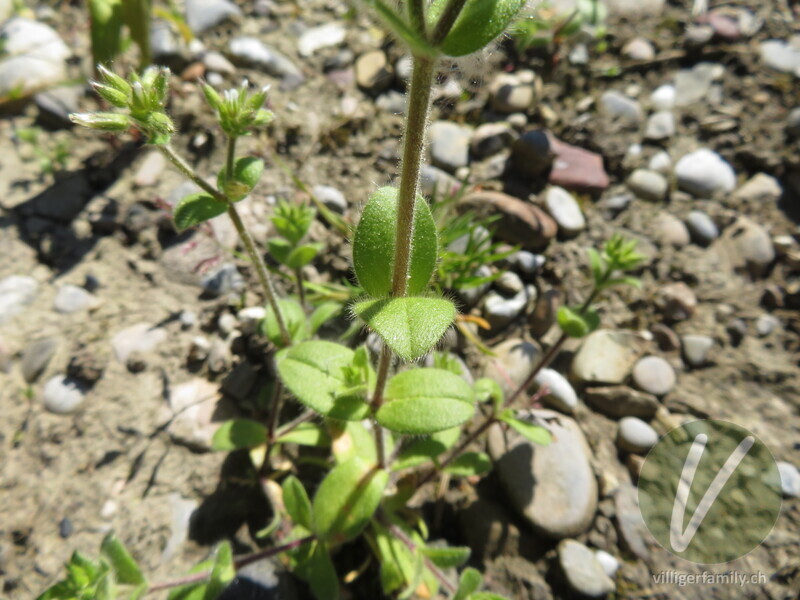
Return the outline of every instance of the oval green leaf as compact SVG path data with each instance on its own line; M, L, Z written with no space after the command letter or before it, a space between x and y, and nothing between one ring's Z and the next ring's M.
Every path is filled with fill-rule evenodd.
M308 321L302 306L295 300L288 298L278 300L279 308L292 341L296 343L305 340L310 334L308 328ZM272 307L268 304L266 307L266 313L261 325L262 331L270 341L278 347L282 347L285 345L281 335L280 329Z
M441 568L453 568L463 565L469 558L471 551L469 547L446 547L442 548L432 547L424 547L419 549L422 555L428 558L437 566Z
M432 349L439 341L455 319L456 313L455 306L450 300L439 298L411 297L388 298L358 302L353 307L353 312L366 323L369 328L376 332L389 347L404 360L411 361L420 357Z
M443 52L447 55L455 57L467 55L477 51L486 46L503 32L525 4L527 0L467 0L464 8L439 48ZM444 0L439 0L431 5L428 14L428 22L437 22L448 2Z
M513 410L508 409L499 416L500 420L506 423L528 440L534 443L542 445L548 445L552 440L550 432L546 428L528 423L524 421L520 420L513 416Z
M195 193L186 196L180 200L173 210L173 219L176 229L180 232L227 212L227 205L223 202L218 201L209 195L204 193Z
M312 526L312 508L311 503L305 489L300 481L294 475L289 475L284 481L282 485L283 497L284 504L287 512L295 524L300 525L310 530Z
M560 307L557 313L557 322L562 331L570 337L580 338L585 336L592 332L599 326L600 320L596 312L590 309L580 312L568 307Z
M433 433L461 425L471 418L474 413L472 389L463 379L447 371L427 368L405 371L397 374L388 382L385 393L386 403L381 406L375 416L378 423L390 430L401 433L421 435Z
M359 457L353 457L347 461L335 466L321 483L313 501L313 525L312 530L321 540L340 543L353 538L360 533L367 524L380 504L384 490L388 482L388 473L365 461Z
M276 365L281 379L288 389L306 406L330 418L344 420L359 420L365 418L370 412L369 406L365 401L363 391L351 390L344 369L350 366L355 353L347 347L335 343L323 341L308 341L278 352L276 356Z
M360 285L373 297L387 296L391 290L397 224L398 220L398 189L384 186L373 193L364 209L355 233L353 245L353 260L355 272ZM408 295L420 294L427 286L435 268L438 251L438 236L436 226L427 203L423 197L417 196L414 209L413 228L407 290Z
M267 439L267 429L261 424L255 421L247 419L238 419L225 422L217 429L212 438L212 450L217 451L230 451L243 448L251 448L265 443Z

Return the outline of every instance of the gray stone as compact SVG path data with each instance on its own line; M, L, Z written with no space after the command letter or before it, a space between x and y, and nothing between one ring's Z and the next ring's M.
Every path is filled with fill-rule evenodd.
M759 224L745 217L739 217L734 224L726 229L718 242L714 247L721 251L736 270L745 271L756 277L763 277L768 273L776 257L774 245L769 233Z
M676 248L681 248L689 244L690 240L690 234L684 222L674 215L665 212L658 215L654 222L654 239L662 245L670 245Z
M467 233L453 240L448 246L448 251L458 254L465 254L470 244L476 244L486 242L491 240L491 233L485 228L481 226L476 226L471 233Z
M217 327L220 333L224 336L228 336L235 330L238 323L236 316L227 312L223 312L217 320Z
M144 354L152 351L167 338L167 332L163 329L155 327L147 323L139 323L123 330L114 335L111 340L111 344L117 359L120 363L126 364L133 353L137 353Z
M648 118L645 130L645 139L649 140L658 141L667 139L673 136L676 131L675 117L671 111L660 111L653 114Z
M201 283L204 293L210 297L217 297L239 293L244 287L244 279L234 264L226 263L204 277Z
M703 148L685 155L676 163L674 172L680 188L697 197L711 197L717 193L733 191L736 185L736 176L731 166L716 153L708 149Z
M733 193L734 199L746 202L773 202L778 200L782 195L783 189L779 181L775 178L764 173L757 173Z
M560 291L556 289L549 289L539 296L533 311L528 320L531 333L535 338L541 338L555 324L557 312L562 303L562 295Z
M707 246L719 236L719 231L715 223L706 213L694 210L687 215L687 226L690 233L695 242L702 246Z
M667 0L604 0L610 14L628 17L637 17L661 15Z
M379 109L384 110L393 114L401 114L405 113L407 102L407 96L396 90L389 90L379 96L375 102L375 104Z
M134 176L134 185L138 187L150 187L156 185L159 181L166 165L166 159L162 153L158 151L150 151L141 163Z
M238 20L242 15L241 9L235 4L228 0L186 0L185 6L186 16L186 21L191 30L196 33L201 33L231 19Z
M495 292L489 292L484 301L483 315L490 324L493 330L498 330L504 328L522 314L530 300L527 290L523 290L509 299Z
M512 271L504 271L494 282L494 286L502 293L509 295L515 295L524 290L524 284L518 275Z
M601 566L608 577L614 577L614 576L621 566L619 560L609 553L603 550L595 550L595 557L597 561Z
M236 72L236 67L221 53L214 51L210 51L203 54L202 61L207 70L216 73L228 75L234 75ZM159 155L161 153L154 153Z
M517 136L515 131L506 123L485 123L476 128L473 133L470 143L470 147L472 154L475 158L481 159L495 154L510 146L513 141Z
M14 17L0 25L0 44L3 50L3 55L0 59L0 98L5 98L10 96L23 97L61 82L66 78L66 60L71 53L54 29L42 23L22 17Z
M530 373L535 363L541 356L541 350L537 344L513 338L507 340L492 348L495 357L489 358L484 370L483 376L497 381L501 386L506 394L512 393L518 386L522 384Z
M84 86L61 86L37 93L33 98L39 112L38 121L49 128L57 129L71 128L72 123L68 115L79 111L79 101L84 92Z
M472 133L471 129L449 121L436 121L430 126L429 130L431 161L434 165L449 172L453 172L469 163L469 154L470 140Z
M502 114L523 113L531 106L535 98L535 92L533 86L528 83L522 82L516 74L500 73L495 78L490 85L490 91L492 98L492 109L497 112Z
M549 188L545 194L545 205L547 210L557 223L559 227L559 231L565 236L571 237L576 235L581 231L586 228L586 221L578 203L571 194L562 188L555 186Z
M572 48L568 55L569 62L574 65L584 65L588 63L589 59L589 52L586 44L578 43Z
M171 419L168 426L167 430L173 440L194 449L206 451L210 449L213 436L220 423L233 415L228 404L220 401L219 386L202 379L196 378L174 386L170 391L168 400Z
M491 287L491 282L487 282L474 286L460 289L457 293L459 297L463 302L466 308L472 308L481 300ZM479 278L485 278L490 277L494 274L492 270L489 266L484 264L479 267L474 271L473 276Z
M785 497L796 498L800 497L800 472L793 464L783 461L778 461L777 465L780 476L782 492Z
M612 90L608 90L602 94L599 100L600 106L603 112L614 119L618 119L631 124L638 124L643 120L644 114L641 106L639 102L619 92Z
M532 275L538 272L544 265L546 261L545 257L541 255L532 253L524 250L520 250L508 256L506 260L511 267L526 275Z
M226 341L216 338L211 343L208 351L207 360L208 369L212 373L216 374L228 372L230 369L233 357L229 345Z
M647 452L651 448L655 445L659 438L657 432L648 424L644 421L636 417L625 417L620 420L618 430L617 442L620 448L625 451L640 454Z
M682 350L684 358L689 365L696 368L701 367L707 363L709 353L714 344L713 338L703 335L697 335L690 334L681 336Z
M794 36L789 41L777 40L767 40L760 43L759 48L760 56L765 65L771 68L782 72L794 74L796 77L800 77L800 36Z
M680 321L688 319L694 314L697 304L697 298L693 291L684 282L677 282L675 283L666 285L657 292L655 300L655 305L668 321Z
M583 533L592 523L597 507L598 493L596 479L590 463L591 451L578 424L571 418L549 410L536 410L535 418L546 421L552 435L552 442L547 446L535 445L511 430L504 432L500 427L492 427L489 432L488 447L501 482L511 504L538 532L557 540Z
M646 356L639 360L634 366L632 373L633 383L642 391L658 396L663 396L670 392L676 383L676 377L675 372L671 365L663 358L656 356Z
M76 380L71 379L63 375L57 375L46 382L43 389L43 403L45 408L49 411L58 414L69 414L74 412L80 407L84 400L85 396L84 390L82 384Z
M627 377L638 355L637 342L635 336L627 332L602 329L593 332L585 339L572 361L571 372L577 381L590 384L594 383L617 384L622 383Z
M672 172L672 161L670 156L667 152L662 150L652 156L648 163L648 169L664 175L666 175Z
M580 595L591 598L600 598L604 597L616 589L614 582L609 578L594 552L586 546L575 540L567 539L558 544L558 554L559 564L571 588Z
M273 76L283 78L285 88L287 84L291 87L302 82L305 78L299 68L287 57L276 50L266 45L256 38L244 36L232 39L229 48L233 60L247 66L253 66Z
M543 130L533 130L522 134L512 145L512 163L519 174L528 177L538 177L548 170L551 166L555 157L551 137Z
M342 24L333 22L306 30L300 37L298 41L298 51L300 56L307 57L312 55L317 51L321 49L339 45L345 41L346 31Z
M642 560L648 560L650 554L646 540L651 538L642 517L638 502L638 496L636 486L625 483L617 491L614 498L615 504L614 508L620 540L620 546Z
M677 92L676 87L670 84L666 84L658 87L650 96L650 101L653 108L658 111L667 111L671 110L675 107Z
M534 380L535 386L539 389L546 386L549 391L544 398L544 402L557 410L570 414L573 414L578 404L578 398L576 393L567 379L561 374L553 369L547 368L543 368L537 374Z
M81 287L70 284L66 284L59 287L54 302L54 308L58 313L67 314L84 310L91 310L97 307L99 303L97 297Z
M677 106L686 106L706 99L712 88L712 84L723 76L725 71L723 66L718 64L705 62L696 64L693 68L678 71L675 77L675 101Z
M630 416L650 419L655 415L660 405L656 397L648 393L638 391L626 386L603 386L601 387L590 387L585 390L586 401L599 411L609 417L618 418Z
M631 60L642 61L647 61L652 60L655 56L655 48L649 40L641 37L636 37L625 44L622 49L622 54Z
M161 63L177 67L182 67L186 65L188 61L187 52L185 45L173 31L169 23L163 20L157 19L151 23L150 42L153 58Z
M47 367L58 345L57 338L45 338L31 343L26 346L22 352L21 369L23 377L27 383L33 383L42 373Z
M627 187L637 196L643 199L654 201L661 201L665 199L669 188L669 184L665 177L658 172L646 169L636 169L630 175L626 181Z
M755 324L756 332L759 337L765 337L769 335L780 325L780 321L776 316L765 314L760 316L756 319Z
M430 165L423 165L420 174L420 193L425 196L444 195L449 195L457 192L461 184L453 176L438 168Z
M392 82L393 78L392 72L385 53L379 50L376 50L365 53L358 57L355 63L355 71L357 83L361 89L370 94L377 95L389 88Z
M16 275L11 275L0 280L0 324L4 323L12 317L23 311L26 306L33 302L38 292L38 284L36 280L28 276Z
M341 191L334 187L326 185L315 185L312 189L312 194L328 208L339 214L344 214L348 206L347 201L344 195Z
M787 131L791 137L800 138L800 106L799 106L792 109L789 113L787 119Z

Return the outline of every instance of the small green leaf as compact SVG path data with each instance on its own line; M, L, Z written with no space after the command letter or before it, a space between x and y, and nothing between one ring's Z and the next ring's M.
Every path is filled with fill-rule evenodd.
M311 333L313 334L317 332L321 326L343 311L343 307L341 303L331 301L329 302L325 302L316 307L309 318L309 324Z
M593 248L587 248L587 252L593 277L596 285L598 285L602 280L606 271L606 266L603 259L598 251Z
M282 484L284 504L289 515L295 523L304 527L310 530L312 527L312 508L311 503L305 489L300 481L294 475L289 475Z
M203 600L215 600L222 592L230 581L235 577L236 573L233 561L231 545L228 541L224 541L220 545L216 552L213 565L203 598Z
M268 242L270 252L277 260L291 269L299 269L308 264L315 258L324 245L320 243L306 244L294 247L287 240L281 239L273 239Z
M495 410L498 410L502 405L504 401L504 396L502 388L498 382L489 378L480 378L475 382L474 387L477 401L482 402L491 401L493 403Z
M444 548L430 547L421 547L420 551L422 555L427 557L437 566L441 568L453 568L463 565L469 558L471 551L469 547L448 547Z
M218 201L209 195L204 193L195 193L187 196L180 200L174 209L173 214L173 218L176 229L180 232L227 212L227 205L223 202Z
M358 302L353 307L353 312L367 324L369 328L376 332L391 349L404 360L409 361L415 360L431 350L440 340L455 319L456 313L454 304L449 299L420 297L402 297Z
M381 425L392 431L408 434L428 434L448 429L463 424L471 418L474 413L472 389L462 378L445 370L424 368L405 371L397 374L388 382L385 393L386 403L377 411L375 418Z
M294 443L300 445L316 447L327 447L331 445L331 440L327 431L320 425L316 423L302 423L286 434L280 435L277 439L277 443Z
M467 0L463 10L440 46L441 50L448 56L457 57L473 53L486 46L503 32L525 4L527 0ZM428 22L437 22L448 1L444 0L438 0L431 5L428 14Z
M212 437L212 443L211 448L215 451L230 451L243 448L251 448L266 443L267 439L267 429L261 424L255 421L247 419L236 419L227 421L220 425Z
M313 532L323 541L343 542L353 538L360 533L370 520L379 505L388 481L388 473L356 456L334 467L323 480L313 500Z
M368 416L370 409L365 400L365 394L360 390L351 391L345 369L351 366L355 353L345 346L325 341L308 341L280 351L276 356L276 362L279 375L286 386L304 405L330 418L346 420L359 420Z
M236 202L246 197L254 188L260 179L264 168L264 162L260 159L253 157L243 157L236 160L234 164L233 177L228 176L226 167L222 168L219 173L217 179L218 188L224 192L232 201Z
M333 564L326 546L320 542L314 545L313 552L308 558L296 566L295 573L309 584L316 600L339 600L339 581Z
M582 312L577 311L568 307L562 306L557 313L557 322L562 331L570 337L580 338L586 336L597 328L600 323L599 315L595 311L588 309Z
M355 233L353 244L353 260L355 273L360 285L373 297L377 298L389 295L392 285L396 235L398 220L398 189L384 186L373 193L364 209ZM426 289L435 268L438 252L438 236L436 226L427 203L423 197L418 196L415 203L407 288L407 294L413 296L421 293Z
M445 468L445 472L461 477L467 477L485 474L491 470L492 464L489 456L482 452L469 452L459 456L454 460Z
M373 521L372 526L375 532L374 541L374 548L379 560L381 585L384 593L388 595L400 589L413 577L414 567L414 560L408 547L395 537L384 527Z
M146 579L135 560L112 531L106 535L101 544L101 553L108 559L115 574L116 580L120 583L130 585L139 585L145 583Z
M296 343L304 340L309 337L308 324L307 318L301 305L295 300L290 298L278 299L278 303L284 322L288 330L291 340ZM269 303L266 307L266 313L262 325L262 331L270 341L278 347L285 347L276 317Z
M482 583L482 577L479 571L473 568L466 568L461 574L457 591L452 600L467 600L472 594L478 590Z
M528 440L534 443L542 445L548 445L552 439L549 431L543 427L527 423L514 417L513 409L508 409L499 416L500 420L506 423Z
M434 459L456 444L461 434L461 427L453 427L433 434L425 438L415 441L400 453L396 462L392 464L392 470L398 470L415 467L429 461Z
M638 289L642 288L642 283L640 279L635 277L629 276L627 277L622 277L618 278L610 279L598 285L598 289L602 290L617 286L628 285Z

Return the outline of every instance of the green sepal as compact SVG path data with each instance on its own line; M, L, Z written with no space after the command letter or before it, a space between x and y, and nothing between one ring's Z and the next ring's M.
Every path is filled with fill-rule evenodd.
M416 360L435 347L455 319L456 311L454 304L449 299L424 297L402 297L362 301L354 304L353 311L367 326L378 334L381 338L398 356L407 361Z

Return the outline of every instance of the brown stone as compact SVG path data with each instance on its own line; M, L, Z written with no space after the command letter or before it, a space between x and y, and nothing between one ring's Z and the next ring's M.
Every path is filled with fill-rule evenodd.
M544 249L557 233L558 227L555 221L540 208L530 203L500 192L486 191L478 191L467 195L460 201L460 207L463 211L472 210L483 216L500 214L500 218L497 223L497 236L508 243L517 244L528 250L537 251Z

